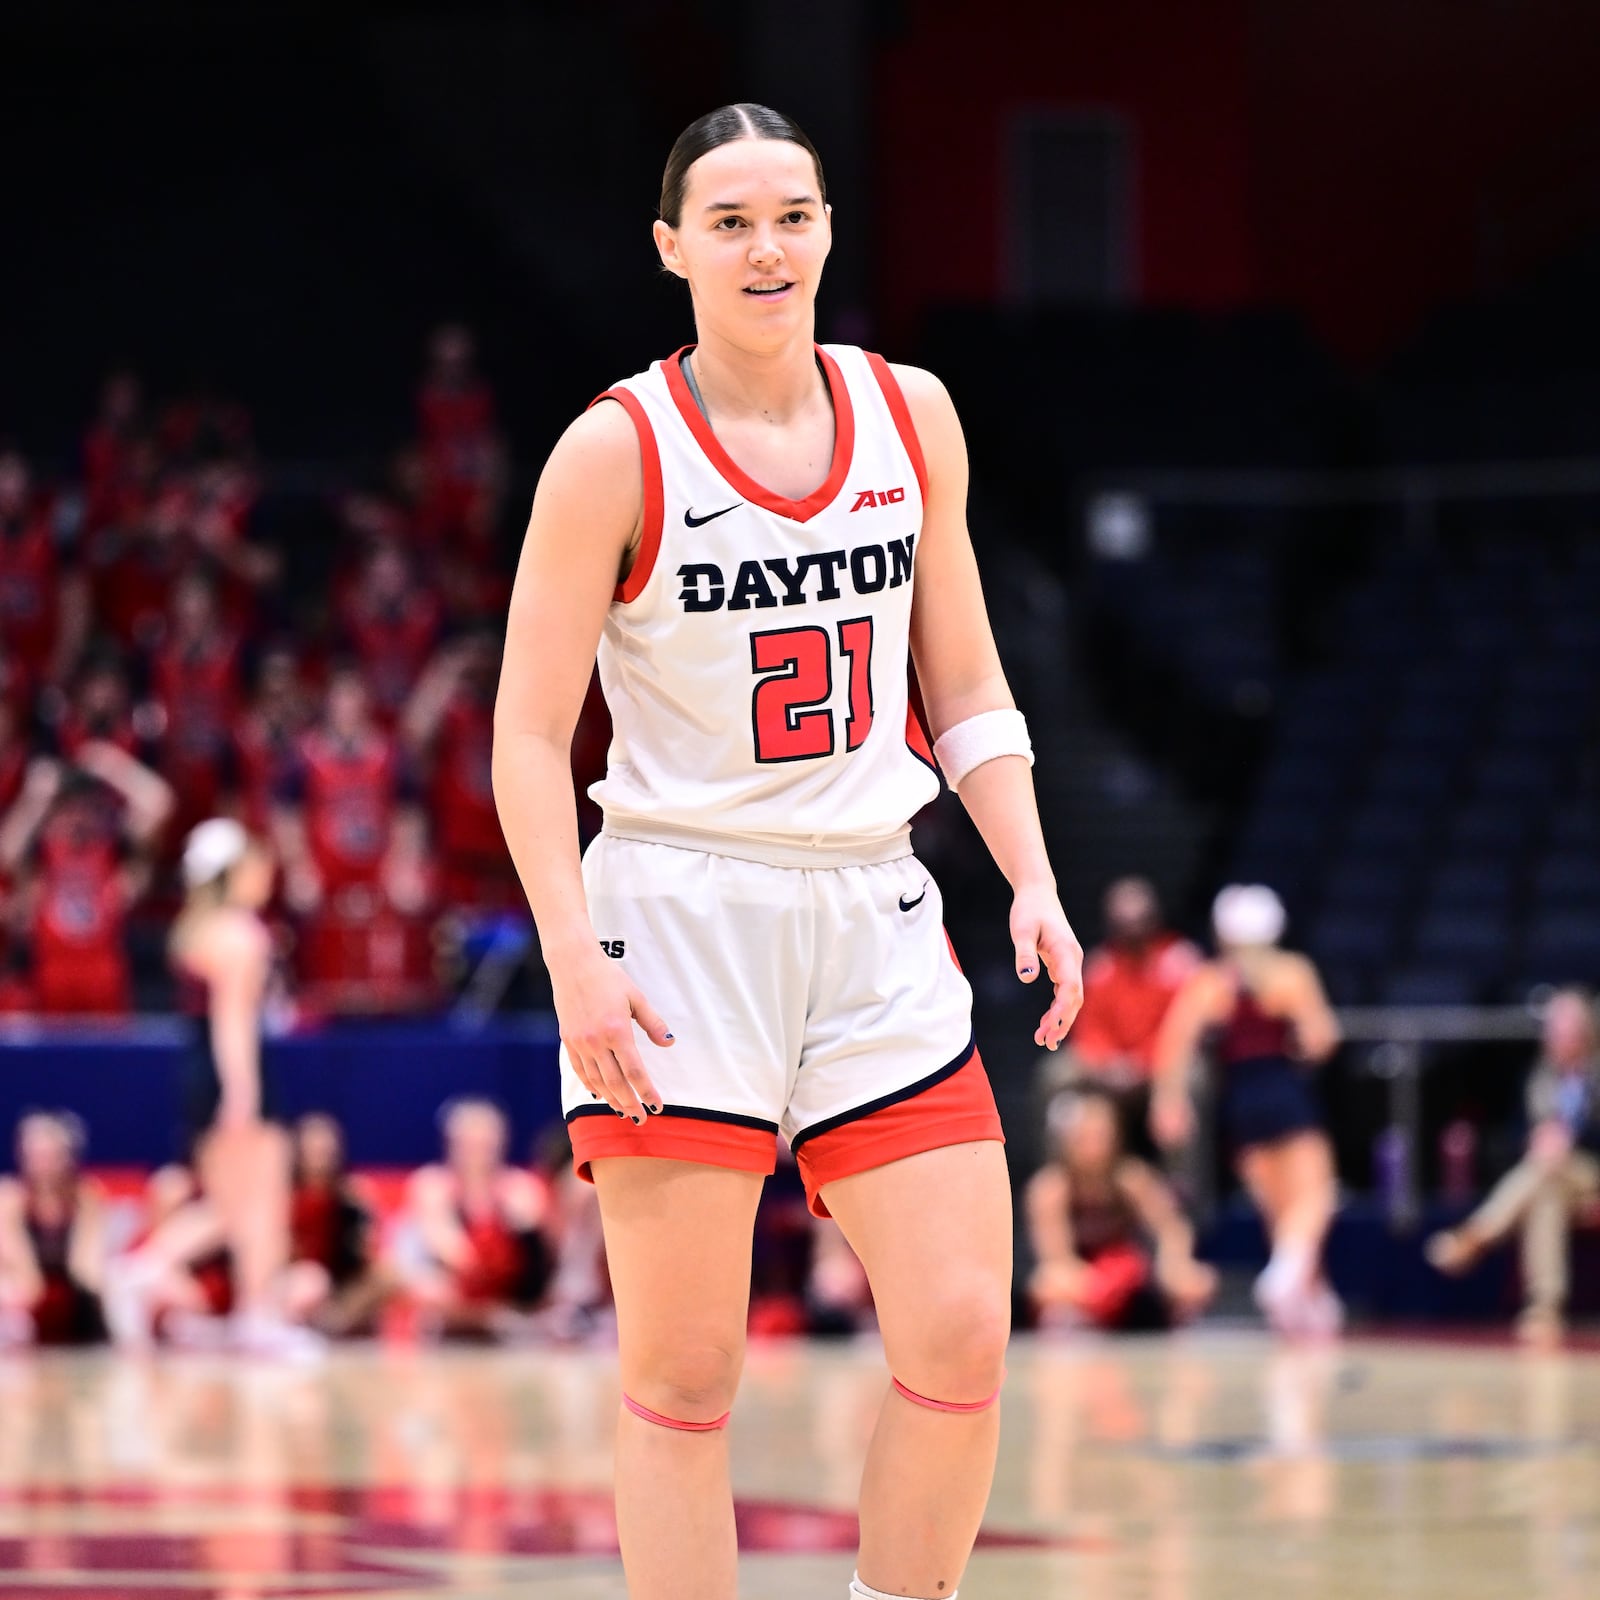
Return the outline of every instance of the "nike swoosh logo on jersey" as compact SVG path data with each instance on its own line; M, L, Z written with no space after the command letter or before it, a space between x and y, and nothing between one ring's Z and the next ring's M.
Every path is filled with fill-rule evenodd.
M736 502L735 504L701 517L697 517L692 513L692 508L686 509L684 516L685 525L690 528L697 528L737 508L743 502Z
M909 912L922 902L926 895L927 889L925 885L922 891L915 899L908 901L903 894L899 897L898 903L899 909L903 912Z

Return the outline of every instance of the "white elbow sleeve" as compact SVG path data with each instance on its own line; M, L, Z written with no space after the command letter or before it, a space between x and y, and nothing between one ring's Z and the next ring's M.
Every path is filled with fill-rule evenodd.
M981 713L956 724L940 736L934 746L935 758L951 788L957 790L968 775L980 765L1002 756L1019 755L1033 766L1034 756L1024 716L1014 708Z

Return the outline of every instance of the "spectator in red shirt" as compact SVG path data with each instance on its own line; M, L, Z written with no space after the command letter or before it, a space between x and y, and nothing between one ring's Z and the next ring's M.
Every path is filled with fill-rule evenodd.
M83 1127L71 1113L34 1111L23 1116L16 1131L17 1177L0 1179L0 1349L17 1344L63 1345L97 1342L106 1336L100 1301L106 1267L105 1200L99 1185L81 1172Z
M234 637L222 626L215 582L198 569L185 574L174 587L166 632L150 663L150 685L161 723L160 767L178 794L178 812L171 834L185 837L191 828L219 811L223 794L233 789L233 734L238 718L239 651Z
M0 637L16 681L12 691L27 700L45 683L61 682L70 672L88 634L89 594L79 574L65 568L58 553L56 534L47 508L35 493L27 461L18 450L0 447Z
M1157 1035L1174 995L1202 960L1196 946L1162 926L1159 900L1149 880L1127 876L1110 884L1104 898L1105 942L1089 954L1084 963L1084 1004L1060 1054L1045 1057L1042 1075L1049 1093L1088 1079L1109 1091L1117 1099L1129 1136L1138 1141L1146 1122Z
M398 544L385 540L374 545L362 563L341 607L343 630L362 670L377 713L390 724L399 714L437 643L442 619L439 601L419 582L409 558Z
M94 548L96 618L125 649L146 649L159 642L177 579L196 562L199 548L195 535L195 498L187 479L170 475L162 481L144 512L118 529L107 529Z
M462 1099L447 1106L442 1114L445 1160L416 1171L408 1186L404 1221L397 1243L397 1270L421 1313L425 1332L508 1338L524 1337L534 1330L528 1315L548 1290L555 1264L551 1233L552 1209L547 1188L528 1171L512 1166L507 1159L508 1123L498 1107L484 1099Z
M131 1005L129 964L123 939L128 911L149 886L151 848L173 811L173 792L159 776L121 748L103 739L88 739L77 747L70 767L46 757L33 762L18 799L0 825L0 871L17 875L19 912L25 921L32 949L31 982L34 1009L47 1014L126 1015Z
M492 392L477 371L475 345L471 331L460 324L448 324L436 329L430 341L427 370L418 395L419 440L427 481L418 510L419 531L436 543L456 537L481 539L485 526L491 528L504 474Z
M356 667L340 664L329 677L323 716L297 740L295 763L278 796L277 831L291 905L308 910L352 887L382 893L398 904L415 910L425 897L416 893L412 878L425 858L426 826L397 742L374 718L363 677Z
M71 761L81 746L90 741L106 741L129 754L145 759L150 753L146 748L151 728L148 710L132 708L130 682L120 658L110 652L96 652L83 663L70 702L55 731L56 746L63 757Z
M125 369L110 373L102 387L99 410L83 442L82 457L85 499L84 534L89 537L125 518L129 508L129 490L137 486L140 473L139 446L143 429L143 388L137 375Z
M493 635L478 632L440 651L421 679L404 717L403 733L423 773L435 832L443 900L452 905L490 910L523 906L516 873L501 833L492 790L493 708L500 655Z
M278 798L275 825L289 905L307 918L301 948L301 973L310 999L343 1010L376 1010L418 1005L434 998L432 961L422 917L434 894L426 824L396 740L373 718L362 677L353 667L342 666L330 676L324 717L298 739L295 765Z
M258 660L254 695L242 717L234 725L235 762L244 821L252 832L262 836L270 832L275 798L293 784L299 741L312 720L313 708L293 648L283 644L267 647Z

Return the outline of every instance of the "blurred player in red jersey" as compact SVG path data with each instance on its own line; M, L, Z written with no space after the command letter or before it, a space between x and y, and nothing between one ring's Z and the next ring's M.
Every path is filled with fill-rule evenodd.
M265 834L270 830L276 796L294 785L299 739L311 723L314 707L293 648L283 643L265 648L256 665L254 694L233 727L235 761L244 820L254 833Z
M346 1170L343 1132L335 1119L324 1113L312 1113L299 1118L293 1129L293 1180L290 1219L290 1261L284 1291L285 1308L292 1319L309 1323L327 1335L342 1336L370 1330L396 1285L386 1265L376 1260L374 1215L370 1201Z
M446 904L488 910L523 906L522 893L499 825L492 788L493 703L500 656L494 636L480 632L440 651L423 676L407 708L402 730L424 776L441 875L439 892Z
M233 737L239 714L239 650L234 636L224 627L218 610L216 583L207 573L197 569L181 576L173 590L167 626L150 662L150 687L161 714L160 767L177 792L178 809L172 832L180 836L219 810L224 794L233 788Z
M1130 1331L1168 1326L1197 1314L1216 1293L1216 1272L1193 1258L1193 1230L1170 1187L1152 1167L1124 1152L1117 1102L1103 1090L1088 1086L1063 1092L1052 1103L1049 1124L1053 1144L1047 1164L1031 1178L1025 1192L1025 1212L1036 1265L1028 1289L1045 1327L1082 1320L1101 1328Z
M77 742L69 765L45 756L31 763L18 798L0 825L0 871L17 879L19 904L31 945L32 1005L45 1014L123 1015L130 1009L129 966L123 939L127 913L149 885L151 852L175 805L170 787L154 772L109 740L93 738Z
M418 580L409 558L398 544L387 540L371 548L346 591L341 605L341 628L358 662L378 715L390 725L400 712L438 641L442 617L439 601Z
M499 1108L484 1099L462 1099L447 1106L443 1116L445 1161L421 1169L411 1178L406 1201L407 1231L401 1243L397 1265L406 1288L421 1310L425 1328L440 1333L514 1338L528 1329L527 1316L547 1290L555 1263L547 1232L550 1208L547 1190L531 1173L506 1162L508 1126Z
M105 1271L105 1203L98 1185L80 1172L83 1127L69 1112L33 1112L22 1117L16 1132L17 1177L0 1179L0 1346L33 1343L54 1345L92 1342L105 1337L100 1301Z
M23 704L46 682L64 682L83 647L90 619L88 590L80 575L62 565L51 517L35 495L28 463L18 450L0 447L0 638L10 674L16 679L11 690Z

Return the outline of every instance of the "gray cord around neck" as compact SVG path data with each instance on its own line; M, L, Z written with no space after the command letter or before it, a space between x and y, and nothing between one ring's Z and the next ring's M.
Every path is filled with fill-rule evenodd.
M680 361L680 367L687 386L697 408L708 423L711 419L693 368L692 351L685 354ZM832 404L832 392L827 380L826 372L819 355L816 359L817 370L822 374L825 388Z

